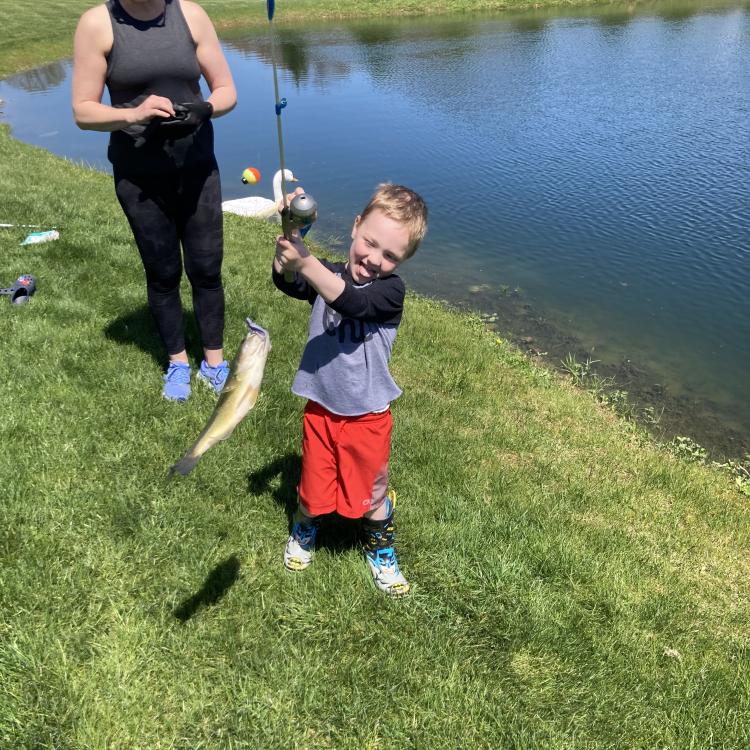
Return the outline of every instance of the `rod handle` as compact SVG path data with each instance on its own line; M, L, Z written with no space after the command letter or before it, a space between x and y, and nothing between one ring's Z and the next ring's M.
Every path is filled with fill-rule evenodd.
M282 231L285 238L291 241L292 237L292 232L294 228L290 214L289 206L285 206L281 213ZM295 272L291 271L284 271L284 278L287 283L293 283L295 279Z
M310 195L303 193L295 196L289 205L285 206L281 212L282 230L285 237L291 241L294 229L299 229L301 236L304 237L317 217L317 202ZM295 279L295 273L287 270L284 274L285 281L292 283Z

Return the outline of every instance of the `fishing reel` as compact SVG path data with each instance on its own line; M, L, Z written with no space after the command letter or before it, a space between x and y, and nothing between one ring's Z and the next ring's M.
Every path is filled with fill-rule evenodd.
M281 212L282 230L284 235L288 240L292 240L292 232L297 228L302 238L306 235L317 217L317 203L312 196L303 193L295 195L289 204L285 206ZM284 274L285 280L290 283L295 280L295 273L287 270Z
M317 203L313 197L307 194L303 193L295 195L289 204L285 206L281 213L282 227L283 233L286 238L291 239L292 232L297 228L301 236L305 236L317 218Z

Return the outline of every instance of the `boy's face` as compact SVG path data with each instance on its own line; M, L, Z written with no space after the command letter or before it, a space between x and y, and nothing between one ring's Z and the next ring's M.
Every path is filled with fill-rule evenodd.
M378 278L382 278L394 272L398 265L406 259L408 252L409 238L408 229L402 224L388 217L382 211L375 209L363 220L357 216L352 231L352 242L349 253L349 269L355 283L363 284Z

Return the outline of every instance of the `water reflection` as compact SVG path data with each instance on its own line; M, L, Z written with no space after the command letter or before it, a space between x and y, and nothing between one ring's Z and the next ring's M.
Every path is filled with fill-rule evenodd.
M324 86L334 80L347 77L351 74L352 66L330 55L310 38L309 35L285 30L278 35L277 44L279 50L278 69L289 73L296 86L311 81ZM272 64L272 46L269 38L265 36L231 40L224 43L228 49L238 52L245 58L254 58L260 60L269 66Z
M399 39L400 33L399 27L391 23L376 22L371 24L354 23L350 27L350 32L353 38L363 46L368 46L383 45Z
M704 10L697 4L681 3L669 3L664 5L660 5L655 9L655 15L668 21L680 21L689 19L695 16Z
M307 27L304 32L282 27L276 30L279 58L277 62L279 69L289 73L293 82L298 85L313 80L323 85L351 74L354 61L350 60L351 42L357 42L358 58L364 62L368 70L375 78L388 77L389 71L398 70L403 59L412 55L411 49L416 42L441 42L466 40L466 44L445 46L441 44L439 57L447 65L455 63L472 52L472 41L477 33L480 21L446 21L434 26L408 19L395 21L354 22L347 26L344 34L340 27ZM224 45L246 57L255 57L270 65L272 61L272 45L268 35L228 39Z
M306 38L303 34L287 30L278 33L280 56L280 63L282 67L291 73L294 81L298 84L309 79L311 62Z
M545 15L537 15L529 12L528 16L517 17L511 21L511 26L518 31L524 33L538 33L542 31L550 19Z
M622 27L630 23L633 19L635 12L635 7L630 7L618 12L612 12L604 14L597 18L597 22L601 27L610 28Z
M281 94L289 99L284 132L287 160L321 204L317 236L347 238L351 220L376 182L387 179L412 185L427 197L432 217L429 240L403 271L411 288L504 314L522 337L540 339L550 319L572 335L563 342L608 362L648 363L675 395L713 399L726 417L750 436L750 406L744 394L750 361L750 324L745 293L750 284L750 203L747 101L750 16L738 8L723 11L689 2L679 21L665 20L680 4L645 13L629 6L452 18L325 24L278 30ZM224 42L241 95L237 111L217 121L217 146L227 199L248 194L238 175L250 163L267 176L256 192L270 196L270 178L278 163L273 107L270 39L264 30ZM67 86L53 85L46 98L16 95L39 85L33 75L26 89L19 82L0 87L16 135L77 159L103 160L105 147L93 141L98 134L76 132L68 115ZM46 137L52 127L61 128L60 136Z
M18 74L4 81L11 87L25 91L29 93L39 93L48 91L61 85L66 79L68 72L68 66L62 62L54 62L39 68Z

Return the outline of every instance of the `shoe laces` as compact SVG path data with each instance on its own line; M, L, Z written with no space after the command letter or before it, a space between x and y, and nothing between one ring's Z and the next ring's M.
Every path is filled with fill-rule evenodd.
M182 384L186 384L190 382L190 370L189 365L173 362L169 364L165 378L166 383Z
M213 385L218 388L223 387L229 375L229 365L225 362L223 362L214 367L206 365L205 369L205 373Z
M384 548L378 549L370 553L374 559L374 561L379 569L396 574L399 572L395 549L392 547L388 547Z

